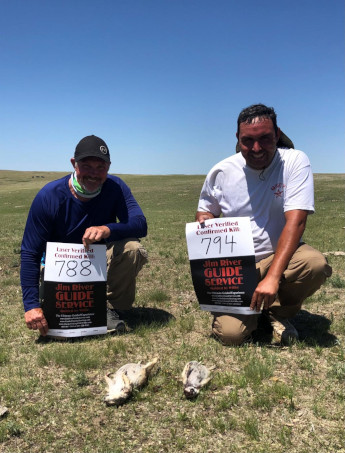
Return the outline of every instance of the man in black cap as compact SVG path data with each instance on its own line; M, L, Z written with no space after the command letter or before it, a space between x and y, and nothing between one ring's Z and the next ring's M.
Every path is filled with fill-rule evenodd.
M74 169L73 173L50 183L43 187L36 196L30 209L23 237L21 252L21 281L26 324L29 329L38 330L43 336L47 334L49 328L39 301L40 262L45 251L47 242L81 243L87 248L94 242L107 244L107 327L109 332L124 332L125 326L115 310L128 310L133 304L135 297L136 276L147 261L147 253L138 239L147 235L147 224L143 212L128 187L120 178L108 174L111 161L108 147L101 138L92 135L84 138L77 145L71 162Z

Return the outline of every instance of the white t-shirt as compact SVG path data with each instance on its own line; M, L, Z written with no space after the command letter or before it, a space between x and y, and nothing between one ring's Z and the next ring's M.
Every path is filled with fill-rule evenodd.
M215 165L208 174L204 183L199 200L198 211L208 211L218 218L221 214L225 217L250 217L254 243L256 259L258 261L274 253L280 236L285 224L285 211L298 209L314 213L314 192L312 171L308 157L301 151L293 149L283 149L279 148L276 153L269 167L263 170L255 170L248 166L241 153L229 157Z

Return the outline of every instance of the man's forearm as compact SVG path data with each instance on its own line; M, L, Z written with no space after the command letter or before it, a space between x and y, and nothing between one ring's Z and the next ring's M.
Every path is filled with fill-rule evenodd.
M136 238L144 238L147 234L147 223L146 219L144 215L140 215L132 217L125 222L111 223L105 225L110 229L110 235L107 241L112 241L119 240L131 237Z
M31 309L40 307L39 296L40 265L40 256L37 254L22 250L21 253L21 264L20 275L24 308L26 312Z
M301 238L305 229L307 215L305 211L299 211L295 210L293 211L289 211L286 215L287 220L279 239L273 260L267 275L275 280L280 281L282 275L289 263L293 255L297 249Z

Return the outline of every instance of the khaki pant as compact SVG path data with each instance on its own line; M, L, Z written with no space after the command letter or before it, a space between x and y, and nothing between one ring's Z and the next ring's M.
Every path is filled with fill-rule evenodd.
M130 238L125 240L115 241L107 244L107 249L106 253L107 261L107 299L109 308L124 310L130 309L135 299L136 285L136 277L143 266L148 260L147 252L137 239Z
M301 308L302 302L320 288L325 281L332 273L332 269L328 264L324 256L319 252L306 244L301 244L290 260L287 268L283 274L276 299L269 309L270 314L284 318L290 318L296 315ZM253 331L257 329L258 318L261 314L255 315L235 315L229 314L213 313L214 317L212 328L214 334L226 345L239 345L248 339ZM262 260L256 264L258 281L262 280L266 275L273 260L274 254Z

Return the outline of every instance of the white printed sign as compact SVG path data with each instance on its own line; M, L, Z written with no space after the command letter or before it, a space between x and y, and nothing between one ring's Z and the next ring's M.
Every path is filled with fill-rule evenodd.
M186 224L186 232L189 260L202 259L210 257L226 257L254 255L254 248L249 217L241 217L237 218L226 218L206 220L204 224L196 222Z
M81 244L48 242L46 249L44 280L43 310L49 326L48 336L67 337L74 337L103 334L107 333L106 318L106 277L107 273L106 262L106 245L92 245L88 250Z
M47 242L46 251L45 281L67 281L71 282L106 281L106 260L105 256L106 250L106 246L101 244L97 245L92 244L87 252L85 247L81 244Z
M213 312L249 314L257 314L249 308L252 296L257 284L254 247L249 217L237 217L232 218L208 219L203 225L198 222L188 223L186 227L186 236L193 283L194 287L201 309Z

